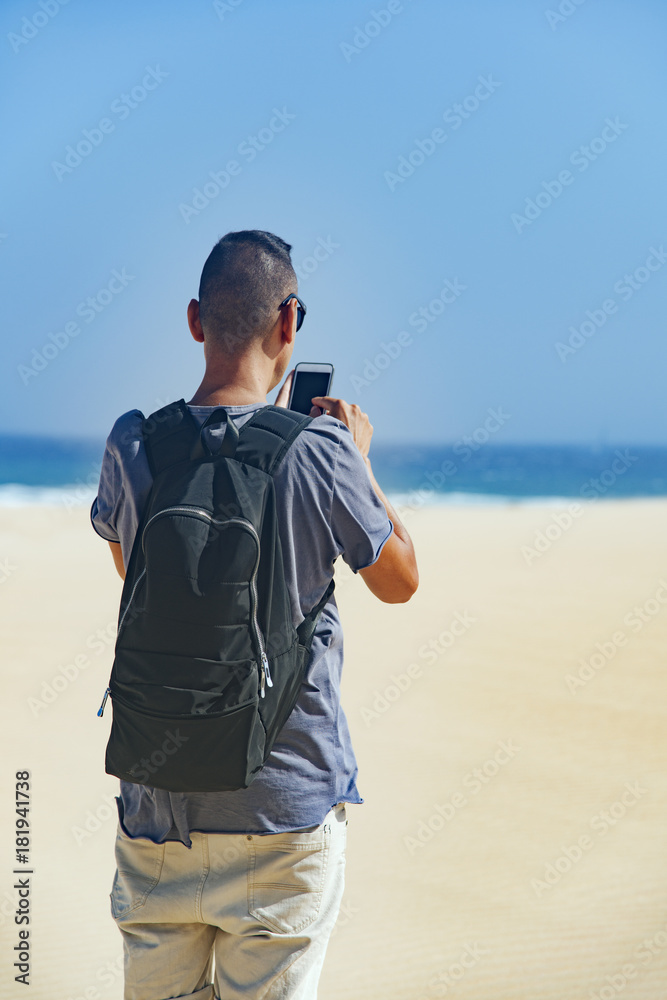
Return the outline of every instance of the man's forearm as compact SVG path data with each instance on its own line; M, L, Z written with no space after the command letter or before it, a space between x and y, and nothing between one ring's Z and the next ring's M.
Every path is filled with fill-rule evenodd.
M109 545L113 558L116 569L120 577L124 580L126 575L122 552L120 543L113 542L109 541Z

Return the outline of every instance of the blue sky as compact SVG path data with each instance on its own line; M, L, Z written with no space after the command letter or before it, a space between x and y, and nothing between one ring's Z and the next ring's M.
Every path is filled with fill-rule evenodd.
M270 229L290 242L308 314L292 360L333 362L334 393L361 405L371 416L377 442L451 442L483 425L491 409L505 413L498 442L664 443L667 411L665 313L667 278L666 163L667 7L658 0L558 0L311 2L255 0L112 3L5 0L0 11L5 146L0 219L5 357L0 430L103 437L119 414L136 406L148 413L171 399L191 396L200 381L203 355L188 333L184 312L211 246L226 232L246 228Z

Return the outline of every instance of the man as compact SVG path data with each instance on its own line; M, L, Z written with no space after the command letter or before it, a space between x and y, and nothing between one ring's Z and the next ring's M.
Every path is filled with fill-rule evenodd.
M357 769L345 717L340 706L340 680L343 658L342 630L334 596L319 619L298 701L262 770L248 788L225 792L177 793L121 781L112 912L125 942L125 1000L262 998L312 1000L343 893L346 829L345 802L362 803L355 781ZM312 420L292 444L274 476L279 532L295 627L323 597L340 554L379 599L389 603L406 602L417 588L418 576L412 541L374 478L368 457L373 427L358 406L330 396L313 398ZM261 406L286 372L303 315L288 243L265 231L229 233L217 243L203 267L198 299L188 303L188 324L194 340L203 344L206 365L203 381L187 406L201 426L214 408L223 405L238 428ZM123 579L152 479L141 434L141 413L132 410L117 420L107 441L98 494L91 512L93 527L109 543L117 569ZM287 406L291 373L281 387L276 404ZM207 429L212 448L225 424Z

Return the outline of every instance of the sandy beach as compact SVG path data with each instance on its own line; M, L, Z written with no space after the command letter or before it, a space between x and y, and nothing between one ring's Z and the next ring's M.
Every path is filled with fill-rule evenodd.
M425 508L405 514L420 562L421 588L407 606L381 605L343 565L337 592L347 644L342 698L358 758L363 806L349 806L347 883L343 907L325 964L319 1000L538 1000L659 1000L667 994L665 657L667 639L667 500L593 501L568 522L566 504L516 503ZM3 639L0 931L1 998L40 1000L121 1000L121 941L109 913L117 780L104 774L104 752L111 716L96 717L111 665L120 585L106 544L91 531L87 509L54 506L0 510L0 548ZM13 946L17 943L13 798L16 771L31 771L31 988L13 982Z

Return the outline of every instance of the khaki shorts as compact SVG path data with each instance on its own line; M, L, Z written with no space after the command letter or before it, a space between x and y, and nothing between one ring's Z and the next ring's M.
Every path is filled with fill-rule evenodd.
M314 1000L330 934L336 921L343 893L347 820L343 802L332 808L320 825L299 831L263 835L191 833L191 849L179 842L156 844L144 838L129 838L119 826L116 841L116 873L111 894L111 912L123 936L125 968L125 1000L167 1000L171 998L206 1000Z

